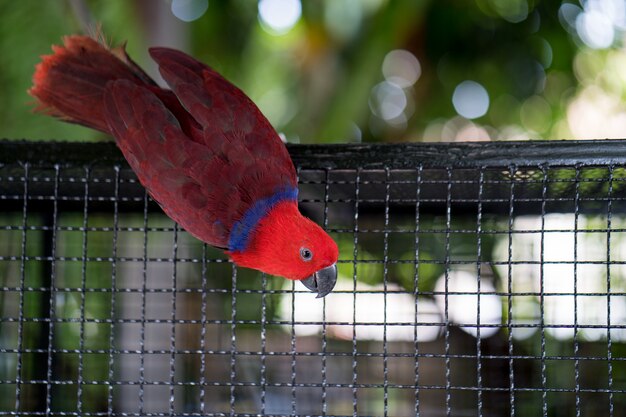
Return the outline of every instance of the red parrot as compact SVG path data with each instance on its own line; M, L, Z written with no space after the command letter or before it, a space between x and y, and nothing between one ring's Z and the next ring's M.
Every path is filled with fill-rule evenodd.
M211 68L180 51L158 47L148 50L158 65L160 73L171 89L160 88L128 55L123 47L110 48L87 36L74 35L63 38L64 46L52 46L54 54L44 56L36 68L29 94L37 99L37 111L111 134L141 183L166 214L195 237L211 245L225 250L235 264L294 280L299 280L319 298L329 294L336 283L338 246L322 228L299 212L297 204L297 182L296 171L285 146L267 119L246 95Z

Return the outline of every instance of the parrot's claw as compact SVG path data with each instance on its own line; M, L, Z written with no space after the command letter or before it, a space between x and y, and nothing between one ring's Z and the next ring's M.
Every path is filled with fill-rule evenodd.
M317 298L321 298L329 294L333 289L336 283L337 277L337 268L335 263L316 272L307 278L302 280L303 285L312 292L317 293Z

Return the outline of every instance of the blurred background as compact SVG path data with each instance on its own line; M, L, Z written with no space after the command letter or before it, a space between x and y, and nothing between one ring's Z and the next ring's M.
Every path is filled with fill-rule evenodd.
M293 0L238 0L226 2L206 0L82 0L50 1L24 0L0 3L0 52L4 60L0 70L0 137L67 140L109 140L105 136L83 128L68 126L31 113L31 98L26 94L35 63L64 35L89 31L99 24L111 44L126 42L131 56L155 75L155 68L147 54L147 47L156 45L177 47L203 60L245 90L288 141L301 143L614 138L626 136L626 106L622 99L626 90L626 54L622 41L626 27L626 3L622 0L578 0L561 1L519 0L430 1L346 0L309 1Z
M0 411L32 410L81 415L168 413L337 413L381 416L389 405L390 415L410 415L419 406L423 416L440 416L445 408L466 416L484 407L484 415L624 415L626 405L626 218L623 214L624 168L500 169L393 173L392 181L382 172L301 172L301 209L329 231L340 247L338 289L321 304L292 283L239 268L236 277L224 254L183 233L150 201L130 172L103 166L99 172L69 165L25 173L22 166L0 166L0 180L5 182L0 223ZM67 34L93 32L99 25L112 46L125 42L131 56L157 78L146 48L158 45L183 49L216 69L246 92L290 143L391 142L622 138L626 136L626 53L622 41L626 27L626 0L553 1L525 0L426 1L356 0L112 0L0 1L0 138L73 141L110 141L106 135L34 114L27 91L36 62ZM124 198L113 198L117 182ZM32 195L25 199L25 177ZM382 202L391 197L390 211Z

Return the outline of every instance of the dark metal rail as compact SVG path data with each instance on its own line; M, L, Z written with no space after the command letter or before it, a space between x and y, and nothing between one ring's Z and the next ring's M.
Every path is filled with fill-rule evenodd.
M369 144L303 145L289 144L288 148L295 165L305 168L321 169L325 168L340 169L410 169L422 164L423 168L453 166L457 168L548 166L599 165L622 164L626 163L626 140L593 140L577 141L563 140L555 141L437 143ZM123 162L123 157L113 142L81 143L55 142L0 141L0 163L13 163L26 160L32 163L56 163L66 161L72 164L102 162Z

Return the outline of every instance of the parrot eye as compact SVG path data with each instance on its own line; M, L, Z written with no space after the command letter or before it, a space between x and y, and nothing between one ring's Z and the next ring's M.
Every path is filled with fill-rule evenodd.
M300 255L302 260L306 262L311 261L313 254L311 250L305 247L301 247L303 248L300 248Z

